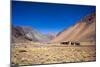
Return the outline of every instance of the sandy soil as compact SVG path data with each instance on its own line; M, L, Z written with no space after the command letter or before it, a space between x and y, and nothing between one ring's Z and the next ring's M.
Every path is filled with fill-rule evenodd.
M62 63L77 62L91 61L95 61L96 60L96 56L95 53L96 55L96 50L95 45L91 45L87 46L89 45L77 46L70 46L64 45L58 44L60 45L56 44L44 44L40 43L42 44L38 43L16 43L14 44L13 42L12 46L13 44L11 51L11 62L12 64L23 65L39 64L45 64L58 63Z

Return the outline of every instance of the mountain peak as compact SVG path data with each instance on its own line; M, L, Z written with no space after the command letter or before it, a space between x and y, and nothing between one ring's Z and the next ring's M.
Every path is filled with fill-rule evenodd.
M96 13L93 13L89 14L86 16L82 18L80 22L86 22L84 23L90 24L94 22L95 20L96 22Z

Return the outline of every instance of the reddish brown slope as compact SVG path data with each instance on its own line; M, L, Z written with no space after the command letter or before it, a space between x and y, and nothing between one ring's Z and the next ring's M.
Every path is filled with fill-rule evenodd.
M86 16L82 19L80 19L82 20L78 22L73 26L68 29L67 29L62 32L51 41L51 42L55 42L68 41L95 41L95 37L96 33L95 32L96 18L95 13L91 14L87 16Z

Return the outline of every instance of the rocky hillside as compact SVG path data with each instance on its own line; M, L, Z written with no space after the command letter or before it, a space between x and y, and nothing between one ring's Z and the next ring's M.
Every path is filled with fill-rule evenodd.
M50 39L50 36L45 35L34 29L31 28L33 27L23 26L15 26L17 27L12 26L12 42L25 42L29 41L40 42L46 42L50 41L51 37Z
M93 13L91 14L90 14L84 17L78 22L74 25L67 29L66 29L58 34L51 42L56 42L69 41L95 41L96 33L95 34L96 28L95 30L96 26L95 28L96 24L96 15L97 14Z

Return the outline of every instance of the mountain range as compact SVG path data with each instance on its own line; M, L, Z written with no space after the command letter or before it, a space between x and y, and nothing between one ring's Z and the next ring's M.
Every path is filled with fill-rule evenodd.
M49 34L50 35L45 35L36 30L31 27L27 26L15 26L17 27L12 26L12 42L25 42L29 41L40 42L47 42L51 40L53 36Z
M13 26L12 24L12 34L11 32L12 37L10 38L12 38L12 42L15 42L13 43L18 42L27 42L32 41L36 42L40 42L44 43L42 42L49 43L47 42L55 43L59 43L65 41L80 41L84 42L83 41L87 42L88 40L88 42L95 41L96 39L96 15L97 14L94 13L90 14L84 17L77 22L75 22L77 23L68 28L63 30L64 31L60 31L56 36L51 33L45 34L43 34L37 30L32 28L33 27L27 26Z

